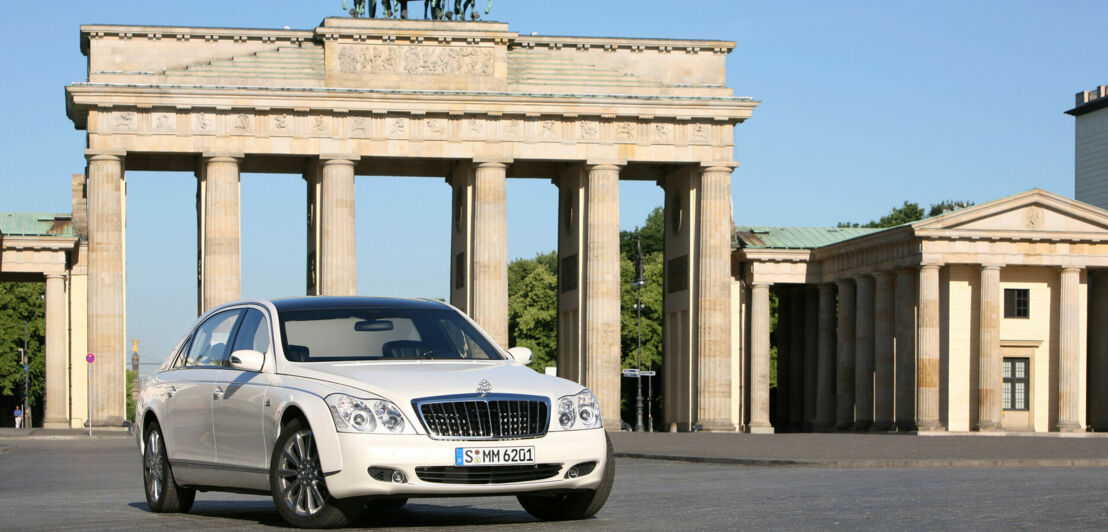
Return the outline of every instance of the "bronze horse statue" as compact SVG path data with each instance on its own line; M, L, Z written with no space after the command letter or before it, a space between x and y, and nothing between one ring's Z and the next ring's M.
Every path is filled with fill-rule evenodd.
M424 18L432 20L447 20L456 19L460 21L465 19L466 12L469 11L469 18L477 21L480 17L475 5L476 0L455 0L453 10L446 10L446 0L415 0L424 2ZM377 0L353 0L353 8L348 10L346 1L343 0L343 9L348 11L351 16L357 18L367 17L372 18L376 17ZM408 19L408 10L407 5L410 0L381 0L383 11L385 18L392 18L396 16L402 19ZM489 0L484 14L490 13L493 0Z

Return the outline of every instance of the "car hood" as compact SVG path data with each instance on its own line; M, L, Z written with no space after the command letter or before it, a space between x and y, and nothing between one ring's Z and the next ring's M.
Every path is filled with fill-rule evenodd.
M478 393L478 385L483 381L488 381L490 394L518 394L554 397L576 393L582 386L571 381L538 373L514 361L503 360L491 361L423 360L404 361L332 362L298 363L286 369L287 373L304 377L332 382L368 392L406 406L414 399L427 397Z

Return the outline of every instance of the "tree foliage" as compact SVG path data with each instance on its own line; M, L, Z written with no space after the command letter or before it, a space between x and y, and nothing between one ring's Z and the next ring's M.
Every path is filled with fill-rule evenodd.
M30 392L29 403L33 406L41 406L44 389L44 297L45 284L40 282L0 282L0 395L7 411L23 400L24 371L19 362L18 350L24 346L24 325L27 324L30 379Z
M534 259L519 259L510 263L508 269L509 291L509 342L511 346L520 346L530 348L533 354L532 368L542 373L547 366L556 365L557 298L556 285L556 252L537 255Z
M889 228L921 220L927 217L937 216L951 212L974 205L974 202L967 200L946 200L930 205L929 209L925 211L918 203L906 201L901 206L893 207L889 213L877 220L872 220L865 224L859 224L855 222L839 222L836 227Z

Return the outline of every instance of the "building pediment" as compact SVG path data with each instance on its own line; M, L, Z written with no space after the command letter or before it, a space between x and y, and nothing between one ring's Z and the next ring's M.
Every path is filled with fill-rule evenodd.
M1061 233L1080 234L1103 233L1108 237L1108 212L1089 205L1038 189L1026 192L977 206L971 207L915 223L912 228L921 236L937 236L943 232L963 233L986 237L992 232L997 235L1028 232L1057 234Z

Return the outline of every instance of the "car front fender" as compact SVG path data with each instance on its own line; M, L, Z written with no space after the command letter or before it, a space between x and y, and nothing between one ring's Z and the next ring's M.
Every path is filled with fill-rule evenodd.
M317 447L322 472L326 475L340 471L343 467L340 443L331 413L323 398L316 394L305 390L276 387L271 386L267 391L267 401L271 401L273 415L267 424L266 441L272 449L280 432L283 422L292 409L296 409L308 423Z

